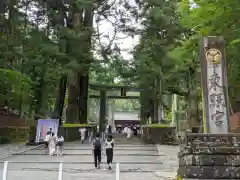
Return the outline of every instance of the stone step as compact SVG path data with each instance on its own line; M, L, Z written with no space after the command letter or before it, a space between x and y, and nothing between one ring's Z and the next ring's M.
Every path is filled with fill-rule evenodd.
M158 156L158 152L156 151L130 151L126 150L124 151L118 150L114 150L114 155L117 156ZM81 156L88 155L92 155L92 150L69 150L65 149L63 152L64 155L77 155ZM36 149L38 150L29 151L22 153L14 153L14 155L41 155L45 154L45 151L42 149ZM106 154L104 149L102 152L103 156L104 155Z
M76 155L68 156L59 156L39 155L31 156L24 155L26 156L20 155L16 155L12 156L7 159L8 161L21 162L34 162L39 163L43 162L50 163L62 162L81 163L92 163L93 161L93 155L88 155L80 156ZM133 164L140 163L144 164L149 163L149 164L154 163L161 163L160 159L159 161L155 156L141 156L141 158L138 157L140 156L129 156L125 155L127 156L114 156L113 160L115 161L113 162L126 163L131 163ZM105 160L104 156L103 155L102 159Z
M114 170L108 171L110 170L104 169L99 169L101 170L96 170L93 172L84 172L76 170L64 171L63 174L63 180L112 180L116 179L116 176ZM58 171L52 171L44 170L46 171L36 170L24 170L26 171L18 170L9 170L7 178L9 180L27 179L42 180L49 180L49 179L53 180L57 180L58 178ZM164 179L159 179L154 173L150 172L138 172L130 173L132 172L129 172L125 173L121 173L120 176L121 180L130 180L128 179L135 180L143 180L147 179L156 180L166 180Z
M117 143L116 146L121 147L156 147L156 145L146 144L137 144L133 145L135 144L131 145L127 144ZM65 146L77 147L75 146L79 147L88 147L92 145L90 144L81 144L80 142L76 141L74 142L65 142L64 145Z
M13 162L9 162L8 167L8 169L30 170L50 170L55 171L53 170L58 170L59 166L59 163L39 163L27 162L23 163L21 162L17 163ZM120 166L120 170L123 171L130 171L135 172L144 171L142 172L161 171L166 170L166 168L163 163L153 164L131 164L121 163ZM94 165L93 162L89 163L71 163L65 162L67 163L63 163L63 169L65 170L69 170L88 171L95 171ZM106 169L107 167L107 165L104 161L101 165L101 169ZM116 165L114 162L112 165L113 170L115 170L116 166ZM4 168L3 167L3 163L0 163L0 169Z
M119 144L115 144L114 150L116 151L120 150L118 151L157 151L157 150L156 146L146 146L148 145L142 146L133 145L125 146L120 146ZM64 145L64 150L92 150L92 146L90 145L80 146L82 145L75 145L69 146L71 145ZM38 148L36 149L43 149L44 147L42 146ZM104 150L104 145L103 148Z

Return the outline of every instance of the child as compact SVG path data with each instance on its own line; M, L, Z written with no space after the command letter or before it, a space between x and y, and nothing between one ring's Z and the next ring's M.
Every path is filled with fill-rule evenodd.
M61 156L63 152L63 150L64 138L61 136L57 138L56 143L56 155L59 156L60 155Z
M101 142L100 133L96 133L96 136L93 141L93 148L94 162L95 168L96 168L100 169L101 157L101 151L102 147Z
M112 166L113 155L114 141L112 135L109 135L106 141L106 150L107 162L109 170L110 170L112 169L111 164Z

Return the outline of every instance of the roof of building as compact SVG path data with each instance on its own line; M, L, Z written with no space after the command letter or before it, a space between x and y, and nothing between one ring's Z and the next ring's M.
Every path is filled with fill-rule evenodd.
M140 120L140 116L139 113L131 112L115 112L114 115L114 120L127 120L138 121Z

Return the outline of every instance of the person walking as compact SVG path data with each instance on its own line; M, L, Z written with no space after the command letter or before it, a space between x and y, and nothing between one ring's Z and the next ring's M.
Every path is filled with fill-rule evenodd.
M49 155L52 156L54 155L56 148L56 138L54 133L52 133L51 137L50 135L49 144Z
M52 128L51 128L47 131L47 135L51 135L52 133Z
M93 130L89 130L89 131L88 134L89 132L88 138L89 136L89 141L90 145L93 139Z
M108 126L107 133L110 134L112 133L112 126L109 124Z
M131 139L130 138L132 134L132 130L129 124L129 127L127 129L127 139Z
M64 140L63 136L58 136L56 140L56 155L58 156L61 155L59 156L63 155L63 148Z
M100 169L101 159L101 158L102 142L100 141L102 141L100 135L100 133L96 133L96 136L93 141L93 148L94 162L95 168Z
M114 143L114 139L113 139L112 135L108 135L108 138L106 140L106 150L107 162L109 170L113 169L112 168L113 154Z
M44 139L44 143L45 147L44 146L45 152L47 155L49 152L49 143L51 136L51 134L47 134Z
M85 137L86 133L86 128L84 127L85 128L80 128L79 130L81 138L81 143L84 144Z
M137 129L137 127L134 123L133 127L133 131L135 136L139 135L138 134Z
M123 129L123 133L126 137L128 132L128 127L126 125Z

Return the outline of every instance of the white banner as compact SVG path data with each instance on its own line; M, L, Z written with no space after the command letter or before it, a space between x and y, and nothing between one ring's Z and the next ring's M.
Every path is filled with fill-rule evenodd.
M37 125L36 140L34 141L39 142L44 141L44 139L47 133L50 129L51 128L53 133L54 133L56 136L58 132L59 120L57 119L39 119Z

